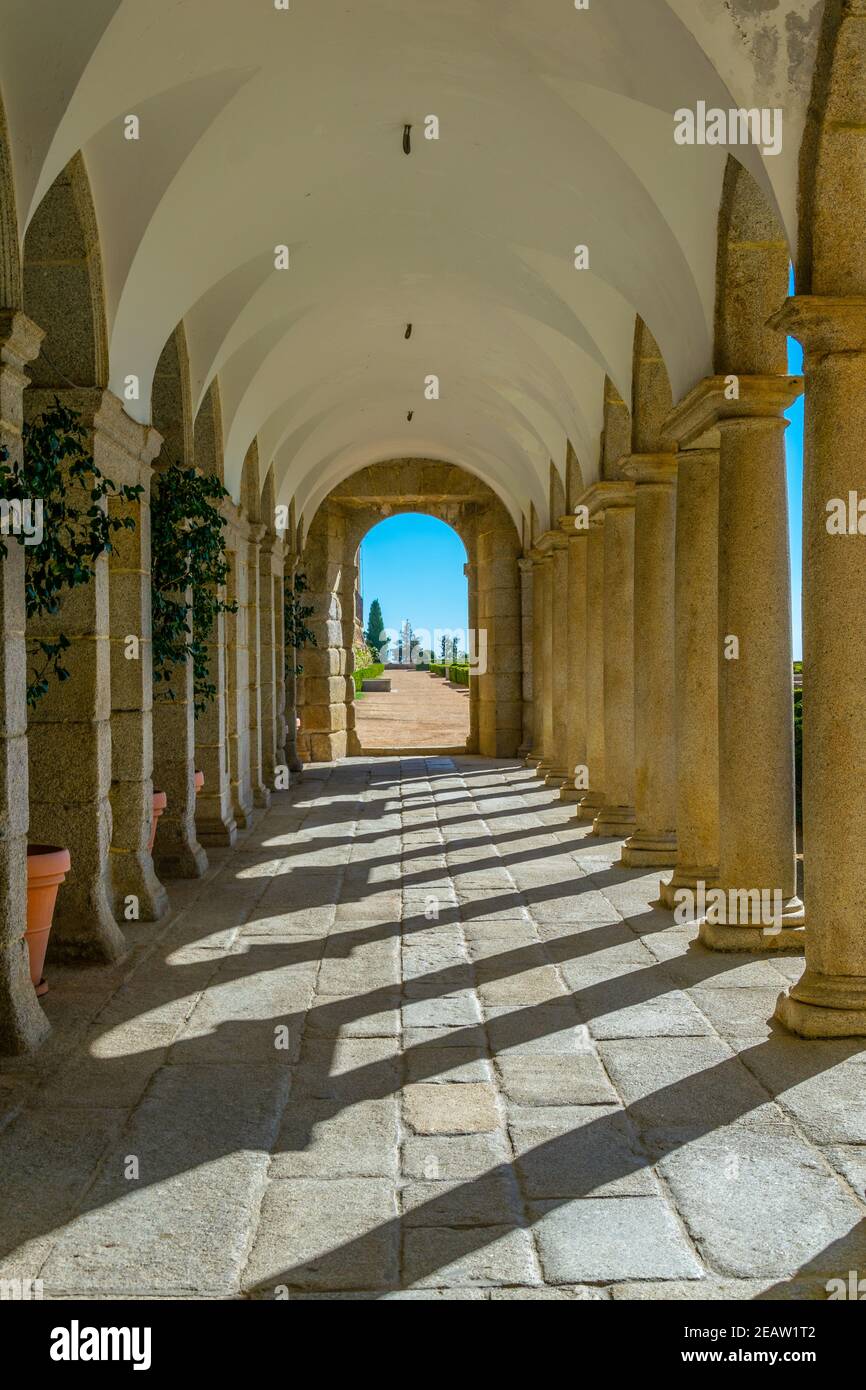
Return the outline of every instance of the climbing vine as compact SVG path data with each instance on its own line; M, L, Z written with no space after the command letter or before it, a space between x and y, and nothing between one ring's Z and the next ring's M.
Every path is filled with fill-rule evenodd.
M195 714L200 715L216 695L216 687L211 679L208 640L219 613L237 613L237 604L219 596L230 572L225 543L225 521L218 507L221 500L229 495L218 479L174 463L154 476L151 504L152 559L152 644L154 700L175 699L171 683L176 668L191 660L193 669L193 693Z
M307 592L309 587L305 573L300 571L295 574L293 582L288 575L284 582L284 622L286 657L286 674L290 675L289 662L289 652L296 653L306 646L317 646L316 636L307 625L307 619L313 614L314 606L304 604L302 596ZM296 676L303 673L303 666L298 664L295 656L294 672Z
M111 493L129 502L137 502L144 489L139 485L118 487L95 466L79 413L64 407L56 397L53 405L23 427L23 462L10 462L8 450L0 447L0 494L2 513L0 532L0 559L8 555L5 537L11 533L25 548L25 604L27 619L60 612L63 595L93 579L99 557L114 550L110 538L120 530L135 530L134 517L111 517L105 501ZM71 642L62 630L52 638L28 638L27 704L32 710L48 691L51 678L64 682L71 676L64 659Z

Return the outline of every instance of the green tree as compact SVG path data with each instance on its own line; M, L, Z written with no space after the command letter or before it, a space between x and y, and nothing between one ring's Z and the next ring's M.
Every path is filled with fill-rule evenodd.
M374 599L371 603L368 615L368 626L364 635L366 643L378 660L383 641L384 623L380 604L378 599Z

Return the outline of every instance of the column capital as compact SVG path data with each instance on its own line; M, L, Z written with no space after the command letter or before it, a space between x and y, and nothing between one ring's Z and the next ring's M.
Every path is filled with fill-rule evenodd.
M677 455L673 453L654 453L650 454L633 454L627 457L622 466L624 476L639 485L658 484L672 486L676 480L677 470Z
M559 520L559 524L566 541L570 541L585 538L589 535L589 525L584 522L583 516L574 513L563 516Z
M533 569L533 561L530 555L518 558L518 567L521 573L526 574L531 574ZM466 568L464 565L464 573L466 573Z
M607 510L628 507L634 507L636 490L634 482L626 480L601 480L590 485L580 497L579 505L586 507L591 523L596 520L602 521Z
M837 297L833 296L799 295L788 298L780 309L768 321L768 326L793 336L809 351L822 356L838 352L866 352L866 296Z
M733 374L705 377L673 408L663 424L664 434L674 439L681 447L699 440L711 447L718 441L712 437L720 426L733 421L754 421L781 418L803 390L802 376L785 375L749 376Z
M19 367L37 358L46 333L23 313L12 309L2 308L0 312L0 359L4 364Z

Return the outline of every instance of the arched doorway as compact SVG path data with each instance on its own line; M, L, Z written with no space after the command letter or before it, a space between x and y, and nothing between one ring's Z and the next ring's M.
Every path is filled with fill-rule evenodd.
M446 522L459 536L467 553L468 607L470 655L468 751L496 757L516 755L522 736L521 645L522 637L519 571L520 537L503 502L480 478L457 466L426 459L402 459L363 468L335 486L317 509L304 539L300 568L306 577L315 647L305 651L297 698L301 722L299 753L306 761L327 761L362 752L355 728L354 681L352 675L359 546L371 529L386 517L419 512Z
M361 541L358 554L357 628L353 644L355 728L361 751L370 754L410 751L465 751L470 731L469 709L470 655L477 661L476 641L469 631L467 549L456 530L441 519L412 510L386 517L374 524ZM363 682L362 675L367 669L374 680ZM388 689L370 688L386 682Z

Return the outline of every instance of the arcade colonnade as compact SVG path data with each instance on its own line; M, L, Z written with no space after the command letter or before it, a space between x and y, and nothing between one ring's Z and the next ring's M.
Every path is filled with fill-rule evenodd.
M136 502L112 496L106 506L136 523L54 615L25 621L24 548L11 543L0 586L0 1049L38 1048L48 1026L28 980L24 933L27 842L66 844L74 866L57 902L51 952L84 963L116 961L125 951L124 920L156 921L167 911L171 879L202 875L210 846L228 847L299 763L294 714L301 710L303 756L320 760L355 754L351 672L356 549L384 509L429 511L452 523L467 544L471 627L487 636L486 665L472 676L470 752L529 759L595 835L621 838L623 865L658 876L660 901L672 909L678 890L722 889L737 910L699 925L709 950L805 950L804 975L777 1003L780 1023L802 1036L866 1035L866 565L859 527L829 528L827 508L863 493L866 410L866 0L831 0L797 79L798 149L772 164L752 147L712 154L650 193L588 136L590 117L559 104L538 124L551 90L544 69L573 61L567 44L539 42L532 24L566 22L540 3L508 37L509 53L533 55L507 71L495 99L471 111L473 147L490 151L465 181L466 155L451 151L452 200L399 147L378 150L359 198L393 185L394 155L408 190L362 204L370 233L334 272L333 246L311 222L308 279L273 281L273 224L235 197L256 241L183 238L193 213L211 230L224 206L221 105L235 102L260 134L265 102L293 93L292 81L268 82L267 62L312 66L304 56L312 12L291 32L258 14L242 33L262 66L229 71L235 11L174 45L150 15L119 0L121 17L90 69L71 72L63 134L52 144L56 102L27 128L22 113L40 75L2 72L19 120L0 119L0 438L20 459L23 427L57 398L79 414L95 463L114 484L141 485ZM189 665L176 671L170 700L154 699L150 670L150 483L172 463L226 480L227 611L207 635L216 700L196 719ZM501 222L462 242L457 212L436 247L407 242L405 278L388 279L396 247L383 243L380 215L396 238L407 224L391 210L489 209L508 176L498 163L499 100L525 104L527 149L585 157L606 223L591 221L593 276L545 263L568 230L556 203L529 273L531 229L518 221L557 185L542 169L504 238ZM216 66L195 80L174 67L172 82L209 101L182 130L190 171L155 167L174 141L140 142L141 175L116 176L126 151L112 123L128 102L105 82L111 50L128 42L140 75L148 42L173 64L199 50ZM790 585L784 437L787 410L805 392L803 898L798 895L795 849ZM297 683L284 644L285 587L299 571L307 576L316 644ZM26 642L68 634L70 679L27 710ZM307 191L322 160L356 157L340 140L293 150L310 179L268 176L259 187L309 200L290 209L300 219L330 205ZM657 61L683 66L687 30L671 6L648 0L627 21L659 28ZM668 114L648 98L646 176L679 160ZM451 365L441 392L406 410L431 362L410 356L424 341ZM182 135L159 63L139 106ZM387 333L379 375L356 369L362 347ZM126 208L152 195L138 228L113 221L115 191ZM787 372L786 334L804 345L804 379ZM184 186L180 225L171 227L158 200ZM708 84L709 29L687 50ZM382 135L379 111L350 127L357 142ZM711 353L703 357L697 321L712 298ZM169 798L149 851L153 786ZM645 209L644 262L631 241L635 205ZM197 0L180 17L158 0L164 25L204 15ZM363 102L335 77L334 92L355 117ZM409 5L422 49L430 10ZM487 69L488 35L474 33L480 77ZM331 299L294 301L321 277ZM110 6L83 5L97 36ZM778 899L779 919L768 926L755 904ZM696 265L715 267L714 297L700 281ZM266 144L249 137L251 179ZM754 78L747 53L730 82ZM121 383L141 378L142 395L128 398ZM690 216L708 188L709 217ZM332 169L327 193L349 185Z

